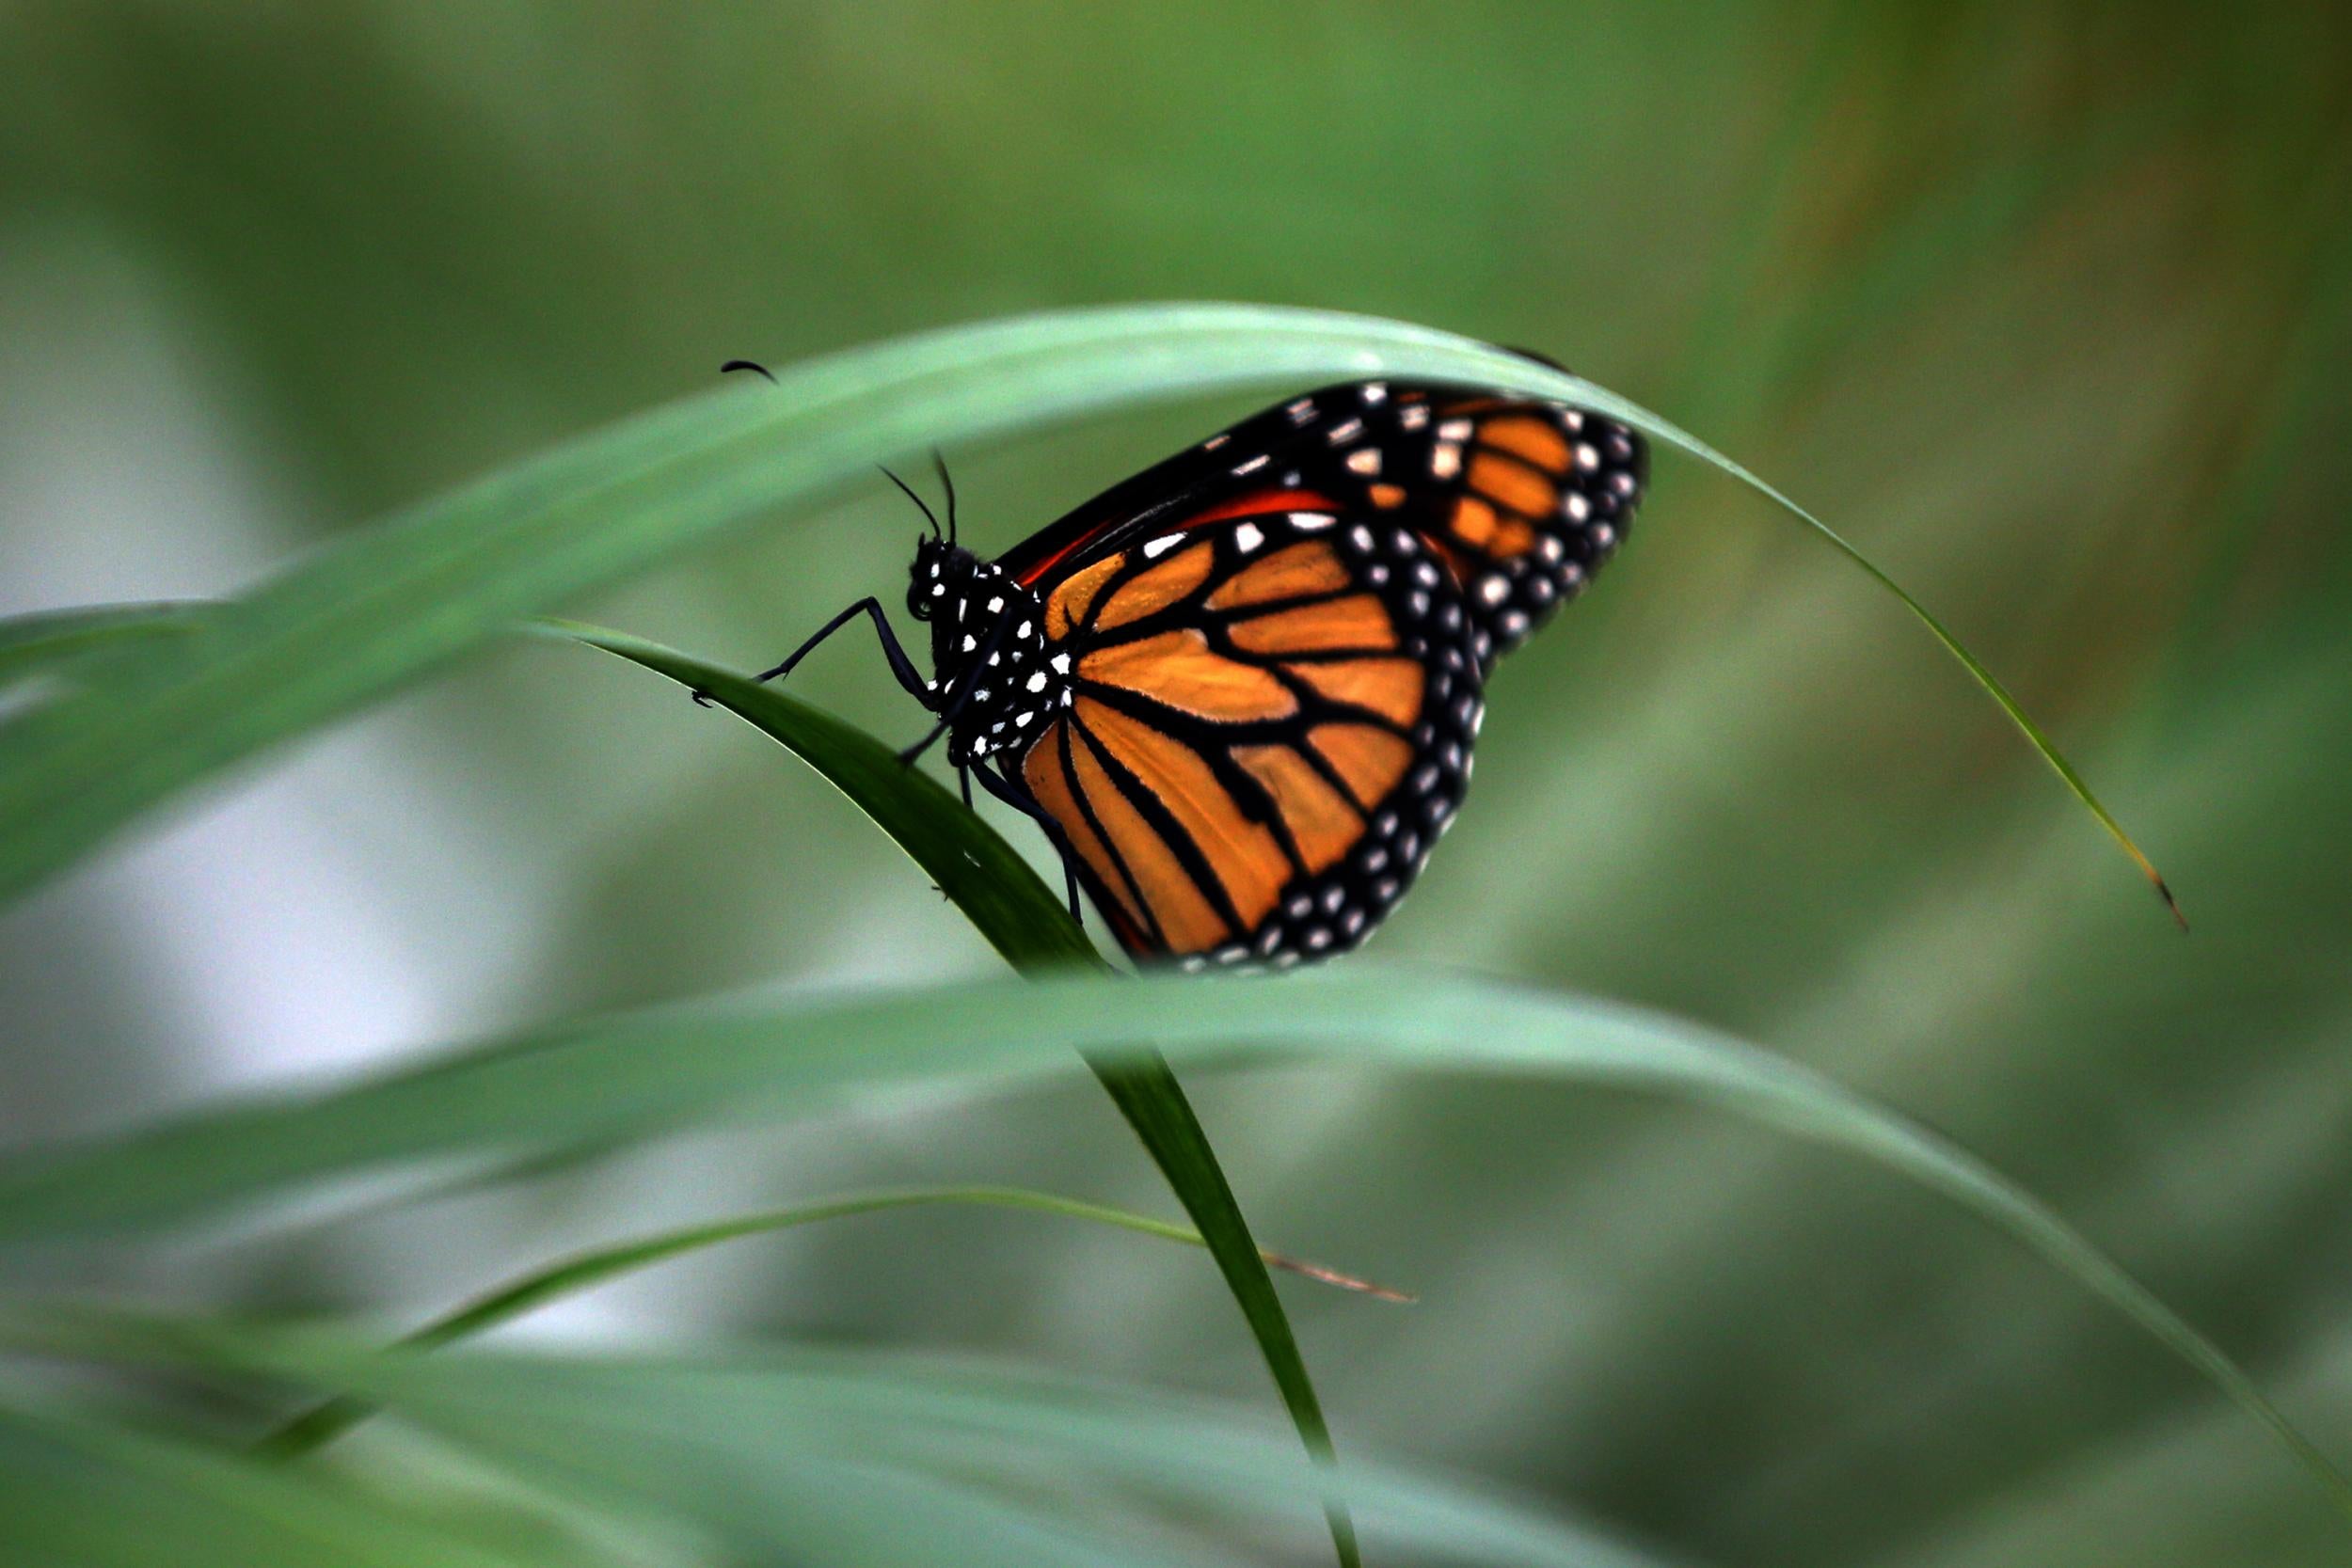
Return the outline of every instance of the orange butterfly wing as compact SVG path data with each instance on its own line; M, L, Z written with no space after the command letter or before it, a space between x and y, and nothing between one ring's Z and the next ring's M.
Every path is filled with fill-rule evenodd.
M1486 673L1584 587L1623 539L1646 480L1645 446L1624 425L1563 405L1436 385L1368 381L1327 387L1273 406L1105 491L1007 553L998 566L1044 599L1044 634L1075 681L1061 709L1021 754L1020 782L1064 835L1073 868L1131 953L1202 962L1282 965L1355 946L1400 897L1463 795Z
M1022 584L1048 592L1057 573L1120 553L1171 528L1200 529L1264 509L1287 493L1320 510L1405 524L1416 530L1459 587L1478 633L1477 657L1488 670L1578 594L1621 543L1646 485L1647 448L1637 433L1613 420L1560 404L1432 385L1371 381L1325 388L1263 411L1103 493L1010 551L1000 563Z
M1407 391L1399 396L1397 445L1405 449L1398 496L1453 572L1491 643L1481 655L1487 663L1518 645L1582 588L1621 542L1646 483L1646 449L1639 436L1621 424L1563 405L1501 398Z
M1402 895L1461 800L1481 700L1475 626L1455 584L1419 531L1339 513L1321 495L1272 491L1252 510L1226 512L1204 525L1179 518L1167 532L1087 563L1046 594L1044 634L1073 680L1065 705L1023 753L1019 771L1030 796L1063 832L1081 878L1129 951L1202 962L1286 964L1356 945Z

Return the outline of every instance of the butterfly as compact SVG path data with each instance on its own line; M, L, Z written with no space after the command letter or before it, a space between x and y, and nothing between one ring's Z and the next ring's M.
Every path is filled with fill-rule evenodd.
M1463 387L1367 380L1327 387L1274 405L1120 483L990 562L959 544L946 475L947 527L897 477L930 521L911 567L907 611L930 626L931 674L919 671L873 596L847 608L761 679L783 678L823 640L864 614L873 622L894 676L936 720L908 762L944 736L969 800L971 780L1040 823L1061 854L1074 915L1081 883L1120 943L1137 961L1279 969L1355 948L1401 900L1462 803L1492 668L1585 587L1621 542L1646 483L1645 443L1626 425L1569 406Z

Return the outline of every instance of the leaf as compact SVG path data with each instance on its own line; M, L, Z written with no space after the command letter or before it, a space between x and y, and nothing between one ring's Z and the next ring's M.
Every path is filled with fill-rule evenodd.
M84 607L0 619L0 687L99 653L151 641L186 636L198 628L203 606L175 602Z
M445 1525L313 1479L305 1481L190 1444L87 1420L0 1409L0 1534L8 1562L94 1568L152 1568L178 1563L196 1568L318 1568L324 1561L358 1568L519 1568L522 1562L550 1560L535 1551L527 1558L456 1535Z
M890 834L1015 968L1032 975L1105 969L1101 959L1063 906L1002 838L937 784L865 734L776 689L638 638L567 623L549 623L549 628L654 669L736 712L801 755ZM1325 1466L1336 1464L1335 1448L1305 1360L1248 1222L1173 1069L1154 1053L1131 1045L1117 1056L1089 1052L1088 1063L1161 1170L1202 1235L1257 1344L1305 1447ZM1327 1509L1337 1555L1344 1566L1359 1561L1353 1528L1342 1508Z
M60 696L0 732L0 898L22 892L69 865L138 814L212 773L379 698L453 658L515 621L548 610L780 507L806 508L898 453L927 445L971 442L1140 401L1317 376L1388 374L1462 380L1568 402L1628 422L1742 481L1801 518L1896 596L1957 657L2170 903L2161 879L2077 773L1986 669L1919 604L1842 538L1755 475L1660 418L1581 378L1464 338L1375 318L1283 308L1206 304L1120 307L1011 318L883 342L788 367L772 387L715 388L522 462L313 554L223 611L206 635L165 657L110 660L81 689Z
M1022 857L929 774L901 763L896 753L852 725L787 693L644 639L569 622L548 621L534 628L599 648L662 673L737 714L792 750L860 808L899 846L1014 968L1032 974L1071 968L1103 973L1107 967L1062 903Z
M1219 1403L930 1355L777 1347L591 1355L460 1350L437 1356L366 1349L335 1333L22 1307L0 1315L0 1343L49 1354L359 1389L395 1414L526 1480L553 1486L601 1511L630 1500L665 1521L697 1520L769 1554L868 1560L887 1543L893 1558L957 1561L1133 1561L1141 1544L1101 1530L1107 1508L1138 1497L1224 1515L1238 1508L1284 1512L1333 1486L1412 1560L1531 1562L1567 1568L1634 1568L1654 1560L1592 1529L1550 1519L1417 1471L1369 1460L1329 1478L1304 1465L1291 1440ZM1065 1495L1073 1481L1088 1485L1090 1507L1070 1508Z
M647 1267L723 1243L836 1219L913 1207L972 1206L1023 1210L1104 1224L1198 1247L1207 1245L1198 1231L1116 1208L1025 1189L998 1187L917 1189L850 1195L668 1231L588 1251L521 1275L402 1338L403 1345L429 1349L453 1344L524 1315L548 1303ZM365 1418L372 1409L360 1401L338 1397L296 1417L263 1439L262 1450L284 1458L314 1451ZM1380 1286L1273 1252L1262 1252L1263 1261L1350 1291L1394 1302L1412 1299Z
M0 1164L0 1238L21 1241L163 1222L312 1181L451 1151L554 1145L589 1137L649 1137L681 1125L806 1113L874 1085L961 1076L1001 1082L1054 1072L1072 1051L1110 1053L1147 1036L1180 1060L1228 1060L1271 1048L1424 1069L1517 1072L1669 1095L1866 1157L1991 1221L2131 1319L2255 1417L2352 1512L2352 1489L2233 1361L2040 1202L1961 1148L1799 1066L1695 1025L1641 1010L1463 977L1358 969L1352 973L1298 974L1276 983L1161 975L1119 982L1081 976L968 983L911 993L747 1006L699 1005L624 1015L479 1048L322 1095L246 1101L127 1135L98 1139Z

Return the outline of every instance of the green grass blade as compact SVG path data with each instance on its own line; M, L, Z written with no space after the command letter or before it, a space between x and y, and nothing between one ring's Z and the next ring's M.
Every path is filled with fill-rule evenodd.
M871 1086L960 1075L997 1082L1055 1072L1073 1052L1111 1053L1149 1037L1178 1060L1212 1060L1279 1046L1362 1064L1524 1073L1674 1096L1865 1157L1991 1221L2151 1334L2262 1422L2352 1513L2352 1488L2223 1353L2038 1200L1950 1143L1794 1064L1683 1022L1620 1006L1460 977L1375 972L1361 968L1267 983L1168 976L1117 982L1079 975L963 984L920 992L750 1007L705 1006L628 1015L477 1049L317 1097L244 1101L151 1129L0 1164L0 1239L56 1237L168 1220L307 1183L427 1156L600 1138L650 1137L678 1127L818 1110Z
M1212 1146L1171 1068L1157 1052L1129 1048L1118 1053L1086 1053L1089 1066L1152 1156L1200 1231L1268 1366L1279 1391L1310 1454L1326 1468L1338 1465L1337 1453L1321 1403L1287 1315L1272 1284L1262 1249L1257 1245ZM1345 1565L1361 1561L1355 1528L1343 1500L1327 1497L1324 1507L1339 1559Z
M295 1478L208 1448L97 1421L0 1408L0 1558L13 1564L87 1568L317 1568L327 1562L358 1568L520 1568L521 1563L554 1561L547 1553L493 1545L457 1534L449 1524L310 1478Z
M0 619L0 687L105 651L189 635L199 627L205 607L177 601L84 607Z
M1107 967L1063 904L1023 858L929 774L900 763L896 753L860 729L780 689L641 638L570 622L546 621L537 628L619 656L700 692L779 741L834 784L901 847L1014 968L1030 974L1072 967L1103 972Z
M786 1545L792 1560L874 1560L887 1543L890 1560L973 1561L971 1552L909 1553L923 1533L884 1512L866 1552L810 1553L807 1532L841 1512L877 1513L866 1496L834 1492L836 1480L890 1476L912 1505L961 1514L978 1498L1049 1524L1085 1529L1089 1510L1071 1511L1059 1489L1076 1482L1111 1506L1137 1497L1214 1519L1248 1510L1285 1514L1327 1483L1278 1433L1223 1404L1070 1377L921 1354L770 1346L628 1354L531 1354L470 1348L437 1356L366 1349L335 1333L45 1307L0 1312L0 1345L43 1355L310 1386L357 1387L395 1414L524 1479L549 1482L602 1509L633 1500L666 1521L697 1520L760 1545L760 1561ZM1541 1516L1419 1471L1372 1460L1353 1464L1336 1482L1406 1560L1548 1564L1557 1568L1655 1568L1658 1560L1592 1528ZM1041 1560L1136 1562L1136 1542L1096 1537L1091 1555ZM1005 1521L983 1512L972 1524L987 1529Z
M901 1190L850 1195L660 1233L581 1253L520 1276L441 1316L402 1338L403 1345L427 1349L452 1345L522 1316L548 1303L652 1266L734 1241L768 1235L837 1219L915 1207L977 1206L1036 1212L1120 1227L1151 1237L1203 1248L1207 1243L1197 1230L1117 1208L1022 1188L975 1186ZM356 1399L339 1396L295 1417L262 1440L262 1450L278 1457L294 1457L321 1448L366 1418L373 1407ZM1408 1302L1412 1298L1330 1269L1266 1250L1263 1262L1336 1287L1391 1301Z
M0 897L18 893L68 866L136 815L213 772L379 698L458 656L505 626L780 508L806 507L867 473L869 465L927 445L975 441L1152 398L1340 375L1392 374L1465 380L1571 402L1629 423L1756 488L1817 531L1901 601L1965 666L2077 797L2163 891L2144 855L2003 687L1921 606L1823 524L1771 486L1676 426L1583 379L1456 336L1374 318L1282 308L1211 304L1121 307L1013 318L885 342L786 368L776 387L718 388L594 434L388 520L311 556L224 610L206 637L167 657L111 661L85 689L52 701L0 734Z
M1015 968L1032 975L1104 966L1062 904L997 834L939 786L862 732L778 690L641 639L570 623L548 623L549 628L661 673L744 718L793 751L855 802L912 857ZM1266 1260L1174 1071L1155 1053L1130 1048L1119 1054L1089 1053L1089 1064L1200 1228L1308 1451L1326 1466L1336 1464L1335 1447L1304 1356L1266 1268ZM1342 1506L1327 1508L1335 1548L1345 1568L1360 1560L1354 1529Z

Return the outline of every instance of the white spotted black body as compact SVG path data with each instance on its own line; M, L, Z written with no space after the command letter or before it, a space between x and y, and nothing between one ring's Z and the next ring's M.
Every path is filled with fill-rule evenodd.
M927 684L926 706L950 721L946 740L948 759L957 768L1019 749L1041 731L1046 717L1068 702L1070 658L1067 652L1048 652L1041 631L1042 610L1036 594L1013 581L999 565L979 559L960 546L926 537L919 542L908 594L910 613L931 624L933 675Z

